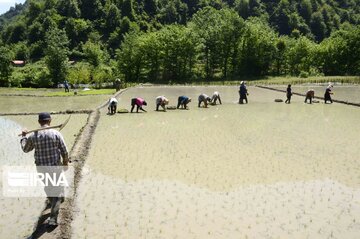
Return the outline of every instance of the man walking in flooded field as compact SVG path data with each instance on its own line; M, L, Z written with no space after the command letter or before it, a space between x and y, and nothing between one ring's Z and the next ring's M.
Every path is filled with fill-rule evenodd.
M140 108L143 112L146 112L146 110L141 107L144 105L145 105L146 107L147 103L143 98L137 97L139 98L134 98L131 100L131 104L132 108L131 109L131 113L133 113L133 110L136 104L137 110L136 108L136 112L137 114Z
M307 100L311 101L310 102L310 104L312 104L312 100L314 97L314 95L315 93L313 89L311 89L307 91L304 103L307 103Z
M57 168L54 166L67 166L69 161L68 152L64 139L60 132L56 130L52 129L47 129L39 131L32 133L28 138L26 136L28 132L26 129L22 131L22 138L20 142L23 151L27 153L35 149L34 157L38 172L43 173L49 173L49 171L43 171L52 168ZM57 220L59 212L60 204L62 203L64 195L63 189L57 189L57 197L48 194L54 194L54 187L45 186L45 191L48 196L49 201L51 208L50 218L47 225L53 226L57 226ZM50 126L51 121L51 117L49 113L45 112L38 115L38 122L42 128Z
M159 109L159 106L161 106L166 113L166 105L170 104L169 103L169 100L164 96L159 96L157 97L156 98L156 111L160 110Z
M285 102L286 104L290 104L292 93L291 85L289 84L287 88L287 92L286 97L287 95L287 100Z
M222 104L219 92L217 91L215 91L212 96L211 100L211 104L216 105L217 101L218 99L219 101L219 103Z
M211 102L211 98L207 95L205 94L201 94L200 96L199 94L198 101L198 107L200 107L202 102L204 103L204 107L207 108L208 102Z
M326 89L324 96L324 101L326 105L327 101L330 101L330 103L333 103L331 96L331 94L334 94L330 91L332 91L333 86L331 83Z

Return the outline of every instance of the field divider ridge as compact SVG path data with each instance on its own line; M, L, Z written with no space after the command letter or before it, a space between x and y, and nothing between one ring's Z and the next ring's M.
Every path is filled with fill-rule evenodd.
M73 193L72 197L66 199L61 206L61 210L59 215L60 219L60 230L58 230L54 233L52 238L66 239L71 238L71 232L72 234L71 226L74 216L73 212L77 209L76 200L78 186L81 181L81 175L82 169L86 161L88 155L92 146L91 144L93 136L95 132L96 128L101 116L100 111L103 108L108 104L108 101L105 101L89 114L87 122L84 126L80 131L70 152L70 156L74 170L74 180ZM112 97L117 97L130 88L126 88L119 91Z
M357 103L346 101L334 99L332 99L333 101L334 102L347 105L355 106L360 107L360 103ZM272 90L274 91L286 93L286 90L283 90L274 88L267 86L259 85L255 85L255 87L261 88L263 89ZM296 95L305 97L307 95L300 93L292 92L293 95ZM314 98L317 99L324 100L324 97L315 96Z

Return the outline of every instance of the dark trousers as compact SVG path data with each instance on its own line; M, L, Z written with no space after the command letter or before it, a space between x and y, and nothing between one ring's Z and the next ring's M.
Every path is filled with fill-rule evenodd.
M307 100L309 100L311 105L312 103L312 97L306 96L304 103L307 103Z
M244 99L247 105L248 102L247 95L245 94L240 94L239 104L244 104Z
M49 205L51 208L50 218L54 218L56 222L57 220L61 203L64 201L64 188L61 186L54 186L50 185L44 187L44 190L46 194L49 201ZM62 170L60 167L56 168L52 167L37 167L37 171L40 173L53 175L55 173L57 177L57 181Z
M330 103L334 103L333 102L329 93L325 93L324 98L325 103L327 103L327 101L330 101Z
M180 106L184 106L182 107L186 109L187 107L187 100L181 100L180 96L178 99L177 109L179 109Z
M219 101L219 103L222 104L220 96L216 96L215 98L214 96L213 103L214 104L216 105L218 99Z
M110 114L115 114L117 109L117 105L115 104L111 104L109 107Z
M291 95L287 95L287 100L284 102L290 104L291 99Z
M137 98L133 98L131 101L131 107L132 105L131 109L131 113L132 113L135 106L136 105L137 107L136 112L138 112L138 111L140 107L140 106L136 104L136 99Z

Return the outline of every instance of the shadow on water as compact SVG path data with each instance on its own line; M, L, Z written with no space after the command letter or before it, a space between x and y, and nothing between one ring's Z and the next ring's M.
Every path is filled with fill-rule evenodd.
M34 227L34 231L33 232L27 239L34 239L41 238L44 234L49 233L50 233L58 227L56 226L49 226L47 222L47 220L50 216L50 214L49 210L51 207L51 205L49 201L47 199L45 208L42 211L37 222L36 223Z

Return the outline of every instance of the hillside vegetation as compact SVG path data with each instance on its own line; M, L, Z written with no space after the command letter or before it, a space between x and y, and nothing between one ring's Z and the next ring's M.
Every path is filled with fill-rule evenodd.
M24 5L19 4L0 17L0 86L51 86L68 79L72 83L94 83L99 84L119 78L128 82L182 83L187 82L225 80L235 80L246 77L279 76L297 76L360 75L360 4L355 0L280 0L193 0L37 0L27 0ZM9 62L14 59L27 61L26 67L13 68ZM69 60L77 62L69 65Z

